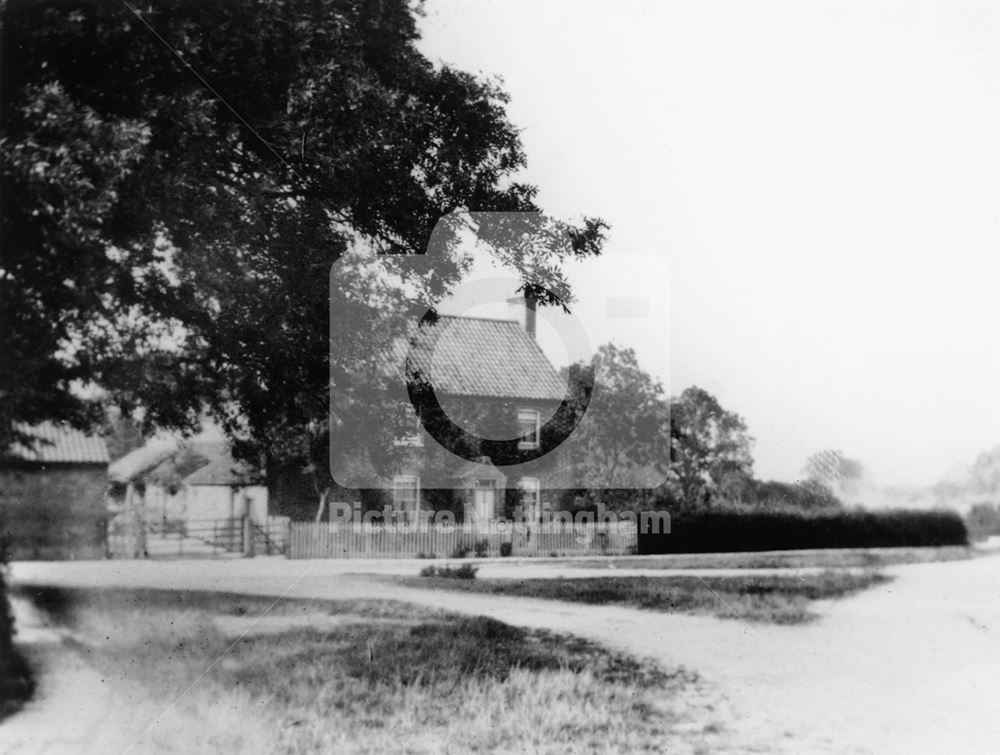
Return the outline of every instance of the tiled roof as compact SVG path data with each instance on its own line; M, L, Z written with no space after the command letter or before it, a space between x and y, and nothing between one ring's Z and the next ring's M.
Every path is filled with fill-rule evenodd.
M263 480L263 475L250 464L233 458L227 449L211 462L184 478L183 482L187 485L226 486L240 486L260 484Z
M83 463L106 464L110 461L105 440L99 436L89 435L63 424L45 422L34 426L20 425L15 429L33 439L27 445L18 443L12 445L6 455L19 460L46 463Z
M566 394L566 386L533 338L515 321L448 316L440 316L434 325L421 328L410 354L410 368L418 371L429 379L436 392L445 394L484 397L562 400Z

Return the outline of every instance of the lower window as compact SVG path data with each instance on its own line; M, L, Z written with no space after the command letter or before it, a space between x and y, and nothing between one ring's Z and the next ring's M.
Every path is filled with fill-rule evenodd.
M521 478L518 484L521 494L521 500L524 513L527 520L532 523L539 523L541 516L540 487L540 481L536 478L527 478Z
M419 509L419 478L414 475L398 475L393 478L393 507L396 512L404 512L408 520L414 520Z

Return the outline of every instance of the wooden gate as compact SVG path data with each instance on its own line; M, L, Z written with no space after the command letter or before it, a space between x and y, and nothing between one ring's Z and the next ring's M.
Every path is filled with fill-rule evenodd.
M267 521L258 523L244 517L197 520L158 520L133 522L120 518L113 520L109 526L107 542L109 556L113 558L218 558L260 555L286 555L288 546L288 519L281 517L268 517Z

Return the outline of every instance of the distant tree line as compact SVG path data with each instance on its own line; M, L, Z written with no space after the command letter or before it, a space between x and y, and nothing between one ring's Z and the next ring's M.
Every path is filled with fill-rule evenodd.
M742 416L725 408L713 394L695 385L670 398L660 382L641 368L634 350L607 343L599 348L591 364L578 362L564 371L579 411L590 419L580 425L584 437L574 444L569 462L577 467L577 478L593 483L564 493L561 504L568 508L590 506L596 499L623 508L665 508L679 513L705 510L797 512L828 512L843 508L845 495L853 493L862 473L861 465L837 451L822 451L809 458L800 481L791 483L756 479L753 473L753 442ZM637 480L646 477L658 479L658 484L643 489L612 489L614 479Z
M971 540L984 540L993 536L1000 536L1000 505L992 504L983 502L975 504L971 507L965 517L965 521Z

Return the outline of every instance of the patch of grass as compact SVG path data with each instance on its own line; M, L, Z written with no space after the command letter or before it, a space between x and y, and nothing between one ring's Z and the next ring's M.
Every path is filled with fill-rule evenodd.
M463 564L457 567L431 565L421 570L420 576L427 578L458 579L471 580L475 579L478 569L470 564Z
M954 561L980 557L982 553L973 548L964 546L947 546L943 547L830 549L755 553L751 552L674 554L657 556L619 557L606 557L598 559L574 559L565 561L566 565L578 568L608 568L665 569L710 568L748 569L761 568L856 568L890 566L904 564Z
M273 597L248 595L219 591L190 591L147 588L68 588L39 585L13 587L12 592L30 600L59 624L78 629L103 611L116 614L140 607L148 613L164 612L170 615L194 614L200 612L213 616L257 616L265 613L282 616L299 614L328 615L351 613L363 613L370 618L412 620L444 615L442 611L389 600L335 600L285 599L276 601Z
M259 616L273 601L226 594L182 593L152 590L95 590L33 591L43 605L55 605L77 630L89 662L101 669L112 685L142 685L154 711L177 700L178 727L215 727L218 714L232 727L246 717L254 751L293 753L318 752L609 752L672 751L693 739L721 737L722 728L707 708L699 710L693 733L689 690L697 678L682 669L667 671L574 637L516 628L488 618L464 618L438 611L384 601L280 601L271 611L293 614L303 611L370 617L368 622L300 628L280 634L249 634L235 641L221 632L215 617Z
M809 609L811 601L843 597L887 581L888 577L873 571L856 572L828 570L819 574L787 576L702 577L696 576L644 577L608 577L573 579L533 579L523 580L503 579L462 583L454 580L401 579L405 584L595 604L617 604L670 612L707 614L719 617L783 624L803 623L816 617Z
M281 743L293 751L436 751L536 751L540 745L586 751L603 751L609 744L619 749L655 749L673 720L659 700L670 697L687 678L683 673L675 677L581 641L565 642L562 637L517 629L483 617L428 623L410 629L361 627L335 637L314 633L298 633L279 642L264 637L241 645L233 655L227 683L276 693L294 721L301 721L305 730ZM297 678L273 687L274 680L289 667L300 671ZM324 669L319 676L310 670Z

